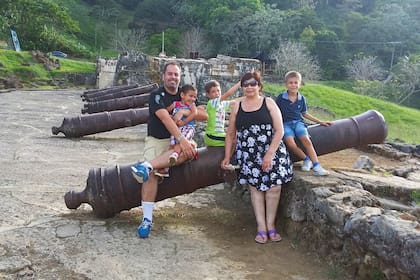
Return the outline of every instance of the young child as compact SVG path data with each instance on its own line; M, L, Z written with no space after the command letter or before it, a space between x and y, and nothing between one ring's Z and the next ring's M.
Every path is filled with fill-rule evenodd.
M298 91L301 85L302 79L301 74L296 71L288 71L285 76L285 83L287 90L284 92L280 93L276 99L276 102L280 109L283 117L284 133L284 141L290 151L303 160L302 171L308 171L313 170L316 175L324 176L330 174L320 164L316 153L306 127L303 121L304 118L324 126L330 126L332 123L328 121L322 121L316 118L307 112L307 104L304 96ZM295 138L296 136L303 145L305 152L296 145Z
M197 97L197 90L193 85L186 85L182 86L180 96L182 101L176 101L170 106L169 110L172 109L172 115L173 119L178 126L182 135L188 140L195 144L192 140L195 134L195 123L194 119L190 121L185 122L187 117L191 114L191 112L197 113L197 108L195 104ZM174 151L169 158L169 163L173 165L177 162L181 149L179 144L173 135L171 135L170 140L170 149L173 149Z
M226 137L225 126L226 112L230 107L233 101L233 100L226 101L226 99L232 96L240 87L240 81L233 86L226 92L221 96L221 91L220 84L214 80L210 80L205 86L206 95L209 99L207 104L206 109L208 116L207 124L205 130L206 133L204 139L206 146L225 146L225 135Z

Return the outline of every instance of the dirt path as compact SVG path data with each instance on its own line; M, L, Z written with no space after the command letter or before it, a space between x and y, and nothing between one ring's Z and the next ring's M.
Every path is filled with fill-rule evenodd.
M77 210L73 211L66 208L63 198L64 193L70 190L83 190L89 168L131 163L139 159L142 149L142 140L146 127L142 125L75 139L52 136L51 127L60 125L64 116L77 116L83 106L80 96L80 91L18 91L0 94L0 250L0 279L240 279L274 279L297 280L344 279L344 275L337 268L317 259L283 234L283 242L261 245L254 243L255 223L250 203L222 185L202 189L190 194L162 201L157 204L154 227L151 238L140 241L135 232L141 213L141 208L123 212L110 219L99 219L94 216L89 205L83 205ZM350 168L361 152L351 149L321 157L321 162L328 168L341 166ZM277 224L282 234L282 224Z

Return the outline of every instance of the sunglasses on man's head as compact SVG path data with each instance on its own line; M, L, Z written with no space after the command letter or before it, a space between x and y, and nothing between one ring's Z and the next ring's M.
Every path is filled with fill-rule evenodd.
M253 87L258 85L258 81L254 80L252 81L244 81L241 86L244 87L252 86Z

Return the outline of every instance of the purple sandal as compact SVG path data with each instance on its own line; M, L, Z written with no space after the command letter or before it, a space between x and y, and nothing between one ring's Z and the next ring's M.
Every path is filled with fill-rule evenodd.
M258 231L256 236L255 238L255 242L260 243L258 244L263 244L267 243L268 238L267 237L267 232L265 231Z
M271 229L270 231L269 229L267 233L270 240L270 241L275 242L280 242L282 239L280 235L278 233L276 229Z

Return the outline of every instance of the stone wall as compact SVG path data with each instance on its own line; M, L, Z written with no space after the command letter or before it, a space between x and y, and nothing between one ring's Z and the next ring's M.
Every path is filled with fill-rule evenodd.
M99 58L97 61L97 71L96 69L97 75L96 86L100 89L105 88L112 87L114 84L117 65L118 60L113 59L109 59Z
M124 53L119 56L118 60L98 60L98 79L97 83L98 87L110 87L112 80L112 85L133 84L138 84L143 85L153 83L160 83L164 65L169 61L177 61L181 66L182 70L181 85L186 84L192 84L197 87L199 94L199 103L203 103L206 101L204 87L205 83L212 79L216 79L221 85L222 91L226 91L238 81L243 74L254 69L260 70L261 66L261 61L253 59L235 58L220 55L216 57L207 60L201 59L190 59L163 57L155 57L139 54Z

